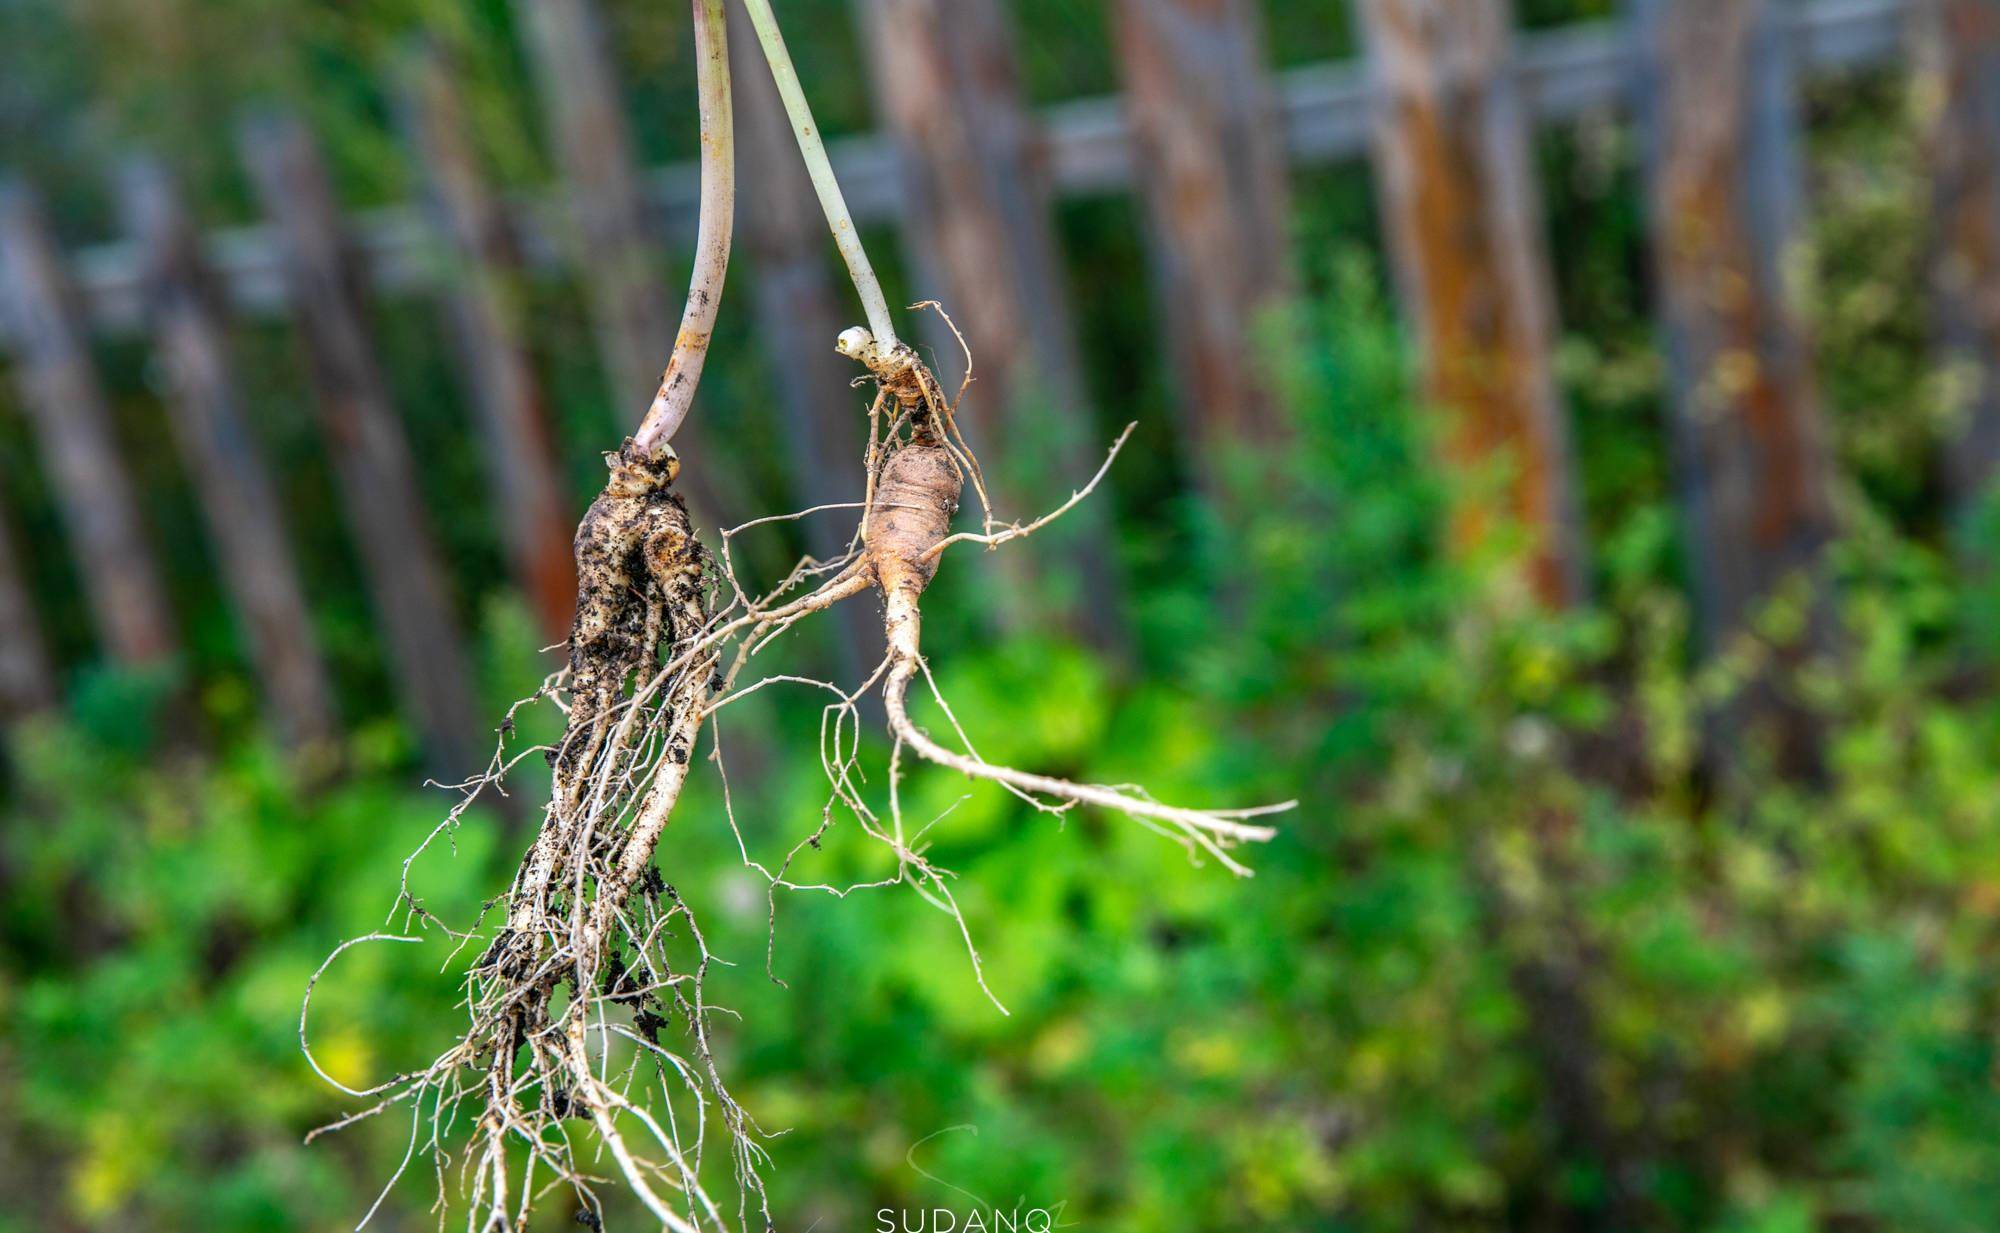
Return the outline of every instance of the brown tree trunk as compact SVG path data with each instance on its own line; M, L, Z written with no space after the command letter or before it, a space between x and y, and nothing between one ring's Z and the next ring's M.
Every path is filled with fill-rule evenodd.
M159 354L170 379L169 420L188 466L229 593L240 618L271 717L285 740L296 746L329 741L337 732L331 696L270 472L244 420L241 401L229 369L225 313L203 255L199 233L165 167L148 157L127 163L120 184L127 226L142 254L147 305Z
M79 299L39 200L25 185L0 185L0 261L4 261L5 297L18 356L24 401L77 556L89 606L107 652L117 662L132 665L154 664L173 654L179 643L170 604L148 547L130 478L118 454L106 399L94 367Z
M1943 362L1961 376L1966 420L1961 434L1944 452L1945 471L1955 500L1965 506L1982 496L2000 462L2000 0L1922 0L1916 7L1916 51L1923 98L1929 103L1925 135L1932 186L1933 229L1929 265L1935 339Z
M1116 0L1116 37L1141 186L1155 239L1155 276L1184 407L1212 489L1221 478L1214 465L1237 446L1280 440L1284 421L1273 376L1258 349L1254 328L1261 314L1283 302L1290 288L1289 219L1281 113L1264 61L1261 27L1253 0Z
M13 720L42 710L53 704L57 695L56 676L35 610L33 596L17 556L11 527L0 517L0 720Z
M1541 601L1557 607L1580 599L1583 587L1580 532L1568 428L1553 374L1554 299L1527 125L1511 70L1507 0L1368 0L1363 9L1377 87L1376 169L1403 305L1418 340L1425 396L1451 418L1446 448L1457 468L1474 471L1504 457L1510 475L1499 501L1463 500L1456 512L1456 540L1467 546L1486 538L1496 513L1526 528L1537 539L1530 580Z
M859 370L832 347L839 332L859 319L859 310L845 303L828 264L829 236L773 82L745 12L739 4L728 5L729 38L737 127L739 252L748 259L761 351L768 360L785 427L783 438L796 492L806 507L860 502L864 496L859 462L865 441L865 397L850 386ZM880 620L859 603L835 606L842 671L852 680L872 669L886 654ZM808 549L823 560L845 552L857 510L835 510L807 517L804 529Z
M420 498L418 473L369 338L361 275L318 150L303 126L288 117L268 116L244 128L243 154L264 209L280 232L285 280L314 385L322 429L377 610L387 635L391 673L435 769L453 777L469 773L485 761L474 697L445 569Z
M1797 169L1791 75L1777 5L1766 0L1645 0L1640 6L1642 43L1651 73L1650 186L1662 307L1674 379L1675 424L1684 502L1689 517L1703 624L1711 645L1741 628L1782 579L1812 569L1834 529L1829 465L1807 341L1783 286L1783 266L1796 244Z
M634 427L655 394L674 344L676 317L665 291L664 270L618 90L615 68L594 0L514 0L517 18L524 31L548 122L548 139L565 180L568 214L617 415ZM685 461L678 484L693 503L696 526L723 526L724 511L747 509L732 464L707 444L712 438L697 412L678 431L673 444Z
M537 615L545 637L554 642L567 638L577 589L571 541L576 521L566 500L526 330L520 249L506 207L481 170L449 63L439 49L427 47L417 53L406 82L405 124L426 173L432 214L450 243L454 265L448 306L461 351L461 368L470 383L511 572Z

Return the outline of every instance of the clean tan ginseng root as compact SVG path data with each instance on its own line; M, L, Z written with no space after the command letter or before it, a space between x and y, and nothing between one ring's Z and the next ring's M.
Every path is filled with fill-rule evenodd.
M911 720L907 703L910 684L923 670L921 597L936 573L943 550L958 541L984 542L991 546L1027 533L1049 521L978 535L952 536L949 528L967 478L979 485L979 469L952 422L952 407L921 360L906 346L883 356L863 330L855 328L843 335L842 350L868 367L879 384L878 410L892 408L895 416L871 470L872 494L862 528L863 553L856 573L881 593L889 658L882 696L894 740L925 759L974 778L996 781L1044 809L1066 808L1043 804L1038 796L1115 810L1163 828L1186 845L1205 852L1239 876L1251 872L1227 851L1240 843L1268 841L1276 832L1244 819L1291 809L1295 802L1238 810L1194 810L1165 805L1117 788L1073 782L988 763L972 754L944 747Z

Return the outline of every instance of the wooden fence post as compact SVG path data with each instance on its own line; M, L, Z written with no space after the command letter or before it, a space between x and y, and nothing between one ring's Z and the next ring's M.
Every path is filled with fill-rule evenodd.
M761 345L779 401L787 459L795 489L807 507L860 501L864 494L859 462L864 445L866 397L850 386L859 369L834 351L833 340L859 318L843 299L828 262L830 239L776 90L742 5L727 6L737 133L739 250L747 258ZM861 605L836 605L842 670L852 679L867 672L885 653L881 623ZM805 519L807 549L826 560L845 550L856 511L834 511Z
M1675 437L1703 627L1711 647L1743 627L1778 581L1813 566L1834 529L1830 469L1806 339L1784 290L1784 263L1794 255L1799 184L1792 77L1780 6L1767 0L1641 0L1638 8L1644 61L1654 246L1673 381Z
M390 672L435 769L457 777L483 765L486 753L475 739L481 730L445 571L420 497L418 473L369 338L360 271L342 222L326 170L311 135L290 116L265 115L243 126L242 152L265 213L280 231L284 273L315 390L320 419L375 604L388 636Z
M1116 0L1117 45L1142 190L1155 236L1155 276L1193 439L1199 442L1212 489L1219 479L1212 462L1232 447L1278 439L1284 430L1277 392L1257 351L1253 327L1261 312L1282 302L1290 288L1289 221L1282 115L1264 61L1261 26L1252 0Z
M1933 231L1929 261L1934 333L1941 359L1953 370L1967 416L1962 433L1944 452L1944 468L1955 502L1966 507L1981 497L2000 465L2000 3L1995 0L1920 0L1915 11L1917 72L1925 108L1925 146L1932 184Z
M564 177L569 218L621 432L635 427L658 387L673 346L678 319L665 291L665 269L643 191L611 57L594 0L515 0L514 10L525 32L549 128L548 138ZM724 526L723 512L747 510L738 468L709 445L714 438L697 409L680 428L673 443L685 460L680 481L700 525Z
M1554 318L1553 293L1528 130L1511 69L1508 0L1368 0L1362 6L1376 86L1376 170L1403 307L1417 337L1425 396L1450 417L1446 451L1460 468L1475 469L1504 457L1510 469L1505 493L1460 502L1455 531L1461 544L1480 540L1496 506L1537 538L1530 579L1541 601L1557 607L1581 598L1584 574L1569 434L1553 371Z
M141 249L147 300L158 351L170 381L169 422L193 477L197 496L274 722L286 740L296 746L329 740L337 733L333 705L295 561L285 537L282 512L267 465L248 428L229 366L224 310L204 259L196 226L164 165L142 156L123 166L118 186L128 229Z
M998 0L862 0L876 105L900 147L903 215L918 273L918 296L945 303L971 350L976 380L966 394L968 426L998 484L1003 518L1029 518L1059 502L1094 470L1097 460L1060 250L1053 224L1046 152L1038 123L1023 98L1009 21ZM1066 530L1086 585L1077 587L1067 617L1102 646L1122 643L1115 572L1100 503L1071 512L1078 525ZM927 322L947 389L956 389L965 368L956 342L934 319ZM1031 562L1025 556L1001 565L1024 573ZM1038 457L1023 460L1018 453L1038 445ZM1033 595L1026 587L1010 586L1008 595Z
M173 654L179 643L170 604L147 543L131 480L118 455L106 399L93 364L77 295L39 200L26 185L0 184L0 262L4 262L6 300L24 388L24 400L77 557L86 597L106 650L115 661L131 665L153 664Z
M0 720L11 720L35 713L53 704L57 695L56 676L34 607L33 597L16 554L12 530L5 519L0 517Z
M449 63L440 49L428 46L415 50L408 67L403 110L406 130L426 176L431 212L450 244L453 275L448 304L474 406L481 420L491 486L512 573L536 613L545 636L553 641L567 638L577 588L571 542L576 520L564 495L539 382L525 329L520 248L506 207L481 170Z

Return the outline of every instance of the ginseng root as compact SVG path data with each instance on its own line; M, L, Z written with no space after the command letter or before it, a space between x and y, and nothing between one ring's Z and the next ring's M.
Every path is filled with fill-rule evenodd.
M1204 851L1234 873L1247 876L1250 871L1227 851L1243 842L1269 841L1275 830L1244 820L1293 808L1294 802L1237 810L1195 810L1166 805L1115 788L1074 782L993 764L940 744L913 721L908 712L909 685L923 670L921 597L936 573L944 548L962 539L996 544L1033 530L1031 526L956 538L949 529L968 479L984 491L977 466L952 420L953 409L924 363L906 346L883 355L858 327L843 334L841 350L868 367L879 385L877 412L892 416L871 465L871 494L864 517L857 575L873 585L882 596L888 659L882 699L898 752L905 746L924 759L974 778L996 781L1047 812L1083 803L1114 810L1161 828L1192 850Z
M764 1212L756 1127L728 1093L713 1059L702 983L710 956L690 912L653 863L656 846L679 799L717 679L718 653L712 635L713 561L693 533L685 504L672 487L679 465L670 447L649 452L629 440L609 461L610 475L575 536L579 591L567 665L537 697L568 697L565 733L547 752L554 786L541 827L505 897L505 919L466 976L469 1022L459 1041L425 1068L355 1094L377 1098L373 1106L325 1129L336 1129L405 1101L429 1137L412 1132L411 1153L425 1146L443 1174L448 1128L461 1107L473 1109L474 1143L467 1155L471 1229L523 1229L537 1197L552 1184L570 1191L585 1224L599 1217L586 1160L578 1159L565 1122L587 1120L628 1187L661 1225L678 1233L735 1227L701 1187L699 1131L689 1144L672 1117L670 1084L722 1110L744 1195ZM463 947L475 942L478 927L461 933L431 915L407 887L407 862L401 909L412 923L439 928ZM630 1092L649 1070L667 1099L651 1111ZM662 1029L677 1017L686 1023L689 1057L662 1044ZM669 948L677 936L692 959L678 966ZM506 771L499 759L466 799ZM462 805L433 836L455 825Z
M1001 786L1046 813L1090 805L1118 811L1242 876L1251 872L1231 852L1275 833L1249 819L1292 806L1203 811L1161 804L1132 789L1080 783L989 763L978 756L929 676L922 650L922 600L948 547L967 541L993 547L1027 536L1089 495L1117 455L1122 436L1094 478L1059 508L1027 525L997 525L988 512L981 532L950 531L968 486L986 503L980 471L932 374L907 346L881 350L859 329L842 336L841 350L866 364L878 388L871 413L866 495L852 549L835 561L803 561L772 594L753 599L739 584L728 554L731 537L770 518L721 532L721 554L704 549L674 488L680 465L671 450L625 442L576 536L579 594L567 665L537 693L567 710L562 739L546 749L554 785L541 827L505 895L498 930L456 929L431 914L409 887L410 858L404 865L403 934L375 934L358 941L418 941L411 928L437 931L479 954L465 980L468 1023L458 1041L426 1067L350 1093L373 1102L327 1131L406 1104L413 1121L408 1157L430 1154L441 1181L453 1156L452 1125L469 1120L474 1136L463 1158L471 1230L520 1230L550 1191L564 1192L586 1226L601 1220L596 1176L569 1124L586 1121L619 1177L661 1226L678 1233L772 1225L759 1174L763 1132L730 1095L715 1059L704 982L711 956L693 913L656 865L656 850L686 783L698 738L730 701L780 681L809 684L835 693L821 751L833 791L817 827L774 871L744 858L777 889L833 892L905 884L955 919L986 994L977 948L948 883L903 825L900 788L904 753ZM882 598L887 657L853 690L783 675L735 686L749 660L798 621L871 589ZM837 806L896 853L895 875L850 886L800 885L787 877L794 858L835 823ZM861 787L858 698L879 687L892 743L884 820ZM701 1162L709 1111L720 1112L741 1198L729 1215L702 1188ZM935 739L910 716L909 691L921 675L954 730L956 749ZM424 845L455 828L467 803L510 769L503 751ZM662 1029L677 1019L687 1046L677 1050Z

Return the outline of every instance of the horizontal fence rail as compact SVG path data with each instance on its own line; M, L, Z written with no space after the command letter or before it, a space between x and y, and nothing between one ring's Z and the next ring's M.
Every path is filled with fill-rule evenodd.
M1515 64L1525 108L1537 123L1562 121L1601 107L1630 108L1637 55L1624 25L1608 21L1519 36ZM1279 75L1287 151L1295 166L1328 163L1367 154L1372 93L1367 67L1358 60L1296 68ZM1057 103L1041 111L1054 190L1061 195L1087 195L1126 188L1134 179L1130 126L1118 96ZM1908 0L1812 0L1791 17L1795 62L1810 71L1863 66L1893 57L1902 49ZM436 232L421 205L401 204L356 213L352 227L375 287L391 294L440 285L447 268ZM241 313L264 314L285 311L288 299L275 232L266 224L214 229L208 234L209 259L225 287L229 304ZM133 243L118 240L76 252L72 264L91 324L104 333L127 334L144 329L143 263ZM855 218L877 222L896 217L901 204L896 150L890 137L871 133L828 143ZM657 169L647 177L645 188L657 229L679 238L692 237L698 188L697 168L690 162ZM513 200L525 259L537 269L568 265L555 194L529 194Z

